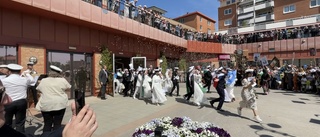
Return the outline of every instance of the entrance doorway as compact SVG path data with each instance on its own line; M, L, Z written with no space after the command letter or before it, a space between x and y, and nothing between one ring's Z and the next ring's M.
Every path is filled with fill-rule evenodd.
M63 75L67 81L71 84L72 87L71 87L70 91L66 91L69 98L74 98L74 92L72 92L76 89L79 89L83 91L85 91L85 96L89 96L93 95L92 90L92 55L90 54L67 53L60 52L48 51L47 54L47 71L51 70L50 69L50 65L54 65L62 69L63 71Z

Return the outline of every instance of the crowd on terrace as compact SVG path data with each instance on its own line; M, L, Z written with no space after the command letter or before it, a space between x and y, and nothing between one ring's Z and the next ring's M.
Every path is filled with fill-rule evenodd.
M82 0L88 2L100 7L116 13L125 17L130 18L137 21L172 34L187 40L196 41L213 42L217 43L234 44L238 44L259 42L279 40L286 39L305 38L310 37L320 36L319 26L318 24L312 25L295 27L285 28L255 32L239 34L228 34L216 33L212 34L193 30L185 28L180 24L175 25L164 17L160 13L148 8L147 5L138 5L138 0Z

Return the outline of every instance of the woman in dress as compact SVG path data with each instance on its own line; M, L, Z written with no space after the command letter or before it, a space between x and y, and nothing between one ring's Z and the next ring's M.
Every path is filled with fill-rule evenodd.
M145 68L144 77L143 86L142 84L144 91L144 98L151 98L152 96L150 84L150 82L152 82L151 76L150 78L149 75L149 71L150 70L146 69Z
M198 106L199 106L206 101L205 97L204 96L203 89L202 91L203 86L201 80L202 82L202 77L199 70L195 69L197 70L194 70L193 74L194 78L194 100L193 102ZM207 91L205 90L204 90L205 92Z
M144 74L142 68L139 67L138 69L137 80L135 86L135 90L133 95L133 99L136 99L136 94L139 93L139 97L140 99L143 95L143 88Z
M167 99L165 95L165 92L163 92L162 84L164 81L160 74L159 69L155 69L155 74L152 78L152 103L157 104L157 106L162 103L164 103Z
M258 122L262 122L262 121L259 116L257 112L257 103L256 101L257 99L253 88L255 84L256 86L256 80L253 76L253 69L249 69L245 71L246 75L244 79L242 81L243 88L241 93L242 101L240 101L240 107L238 107L238 113L241 117L241 112L242 108L247 108L252 109L254 115L254 119L258 121Z
M55 130L61 127L61 123L64 116L65 111L68 104L68 97L66 93L66 90L70 89L71 85L68 83L66 79L62 77L61 73L63 73L61 69L55 66L52 65L50 66L51 70L49 73L47 78L42 79L36 89L41 92L41 95L39 101L36 106L37 109L40 110L43 116L44 120L44 125L43 132L51 132L52 130L52 124L53 126L53 130Z
M164 87L165 91L170 93L173 86L173 83L171 79L172 79L172 73L171 69L167 69L165 76L167 76L165 78L165 82Z

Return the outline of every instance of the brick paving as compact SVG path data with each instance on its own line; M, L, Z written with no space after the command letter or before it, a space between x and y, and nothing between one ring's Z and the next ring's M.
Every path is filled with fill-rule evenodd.
M97 114L97 119L99 123L99 127L93 136L98 137L130 137L136 128L154 118L165 116L175 117L176 116L187 116L196 121L206 121L214 123L225 129L234 137L280 137L284 136L293 137L315 137L319 136L320 113L319 109L320 101L320 97L312 94L296 93L279 90L274 90L268 95L259 95L258 104L258 111L263 122L262 123L258 123L253 120L253 114L251 110L247 109L243 109L242 115L240 118L237 114L237 110L238 104L241 99L240 95L241 87L236 87L235 89L236 101L232 103L225 103L223 107L226 112L218 112L209 105L209 102L202 107L198 107L190 103L186 103L181 97L168 97L168 101L164 105L156 106L147 101L129 98L118 95L111 97L104 101L94 97L87 97L86 102L94 109ZM41 114L37 114L37 120L32 120L32 125L26 124L27 131L32 134L41 134L42 124ZM70 108L68 108L63 121L64 124L69 120L71 115ZM208 99L218 97L218 93L206 93ZM185 84L181 84L180 92L185 93ZM262 89L257 89L257 93L262 93ZM33 110L32 109L33 114L39 113Z

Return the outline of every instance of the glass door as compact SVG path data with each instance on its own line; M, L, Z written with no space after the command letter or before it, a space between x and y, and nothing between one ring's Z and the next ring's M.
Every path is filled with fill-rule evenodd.
M47 65L47 71L51 70L50 69L50 65L54 65L62 69L64 78L71 84L72 88L68 91L66 91L69 98L74 98L74 89L79 89L83 91L85 91L85 95L88 96L92 95L91 88L92 83L91 81L92 77L92 73L91 64L92 56L89 54L66 53L56 52L47 52L47 60L48 58Z

